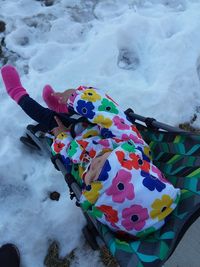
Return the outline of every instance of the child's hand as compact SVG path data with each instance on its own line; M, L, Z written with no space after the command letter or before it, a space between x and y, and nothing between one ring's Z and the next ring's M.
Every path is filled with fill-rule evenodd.
M54 119L56 120L58 127L57 127L52 130L52 134L53 133L56 138L60 133L65 132L70 130L70 128L65 127L59 118L55 116Z
M56 96L58 98L58 102L61 104L66 104L66 103L68 99L71 95L72 94L74 93L75 89L69 89L61 93L60 92L52 93L52 96Z

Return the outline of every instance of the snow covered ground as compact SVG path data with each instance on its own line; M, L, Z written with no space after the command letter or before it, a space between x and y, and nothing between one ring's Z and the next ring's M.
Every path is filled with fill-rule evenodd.
M124 108L133 107L136 113L147 116L152 116L171 125L176 125L180 122L190 121L194 114L198 116L193 125L200 128L200 0L53 0L40 1L32 0L0 0L0 19L6 23L6 31L0 33L1 49L4 56L0 58L0 67L5 63L10 63L16 66L20 72L23 83L32 97L44 104L41 95L42 88L47 83L51 84L56 90L62 91L67 88L74 88L80 85L89 85L101 88L110 93ZM62 177L45 157L29 151L18 141L30 119L8 97L0 79L0 134L1 138L0 159L0 244L7 242L16 243L21 251L23 267L43 267L43 261L48 247L52 240L58 240L61 245L61 257L76 248L76 259L71 266L104 266L99 260L99 255L86 247L81 231L84 221L82 214L69 199L66 185ZM200 223L196 222L171 259L165 266L197 267L200 248L198 237ZM48 194L53 190L62 193L59 202L48 199Z

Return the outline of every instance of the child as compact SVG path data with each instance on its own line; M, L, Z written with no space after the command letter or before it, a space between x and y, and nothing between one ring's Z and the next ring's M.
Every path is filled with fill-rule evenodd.
M173 187L165 178L156 166L152 162L148 145L144 141L135 126L128 121L124 113L116 103L107 95L96 89L90 87L80 86L77 90L72 89L68 90L63 93L54 93L52 88L48 86L44 87L43 97L52 110L44 108L28 96L26 91L22 86L17 71L11 66L5 66L1 70L6 89L8 93L22 108L31 118L44 125L48 130L52 130L55 136L52 146L52 154L61 154L65 167L72 170L75 165L79 171L79 177L75 177L82 187L82 191L81 204L83 209L87 211L98 220L116 232L122 232L141 237L146 234L158 230L165 222L165 218L176 208L180 195L180 190ZM70 122L67 122L67 127L63 125L66 118L66 112L73 112L86 118L87 122L81 122L76 124L73 130L75 136L73 137L71 133Z

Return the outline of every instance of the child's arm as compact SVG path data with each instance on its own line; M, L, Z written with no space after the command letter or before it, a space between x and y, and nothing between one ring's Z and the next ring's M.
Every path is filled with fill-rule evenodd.
M66 147L67 149L69 145L73 138L72 137L70 132L70 128L65 127L59 119L59 118L55 116L55 119L57 123L58 127L54 128L51 132L53 133L55 137L52 144L51 149L52 147L52 153L54 154L58 154L58 153L64 156L66 156Z
M143 144L144 142L140 134L137 130L135 126L131 124L131 122L126 119L126 115L124 113L120 108L117 103L106 94L99 90L94 88L81 86L72 92L70 96L68 94L67 100L67 104L68 108L72 110L86 118L92 123L98 124L100 127L102 136L105 138L113 137L118 138L121 140L127 140L132 139L134 142Z

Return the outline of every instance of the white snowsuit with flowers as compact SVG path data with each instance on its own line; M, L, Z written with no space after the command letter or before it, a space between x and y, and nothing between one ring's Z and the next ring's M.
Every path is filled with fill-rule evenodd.
M67 100L67 107L88 120L92 124L86 123L80 123L75 126L76 137L73 139L70 132L63 133L57 136L53 143L52 147L53 153L61 153L64 165L69 169L75 165L79 171L79 178L75 177L82 187L81 206L99 221L106 225L114 231L125 232L134 236L141 236L159 229L165 222L165 218L176 208L180 195L180 190L174 187L165 178L156 166L152 162L148 145L144 141L135 126L128 121L124 113L114 101L110 97L99 90L89 87L80 86L71 97ZM84 184L84 172L88 167L92 159L96 157L99 153L103 153L111 151L97 179L87 186Z

